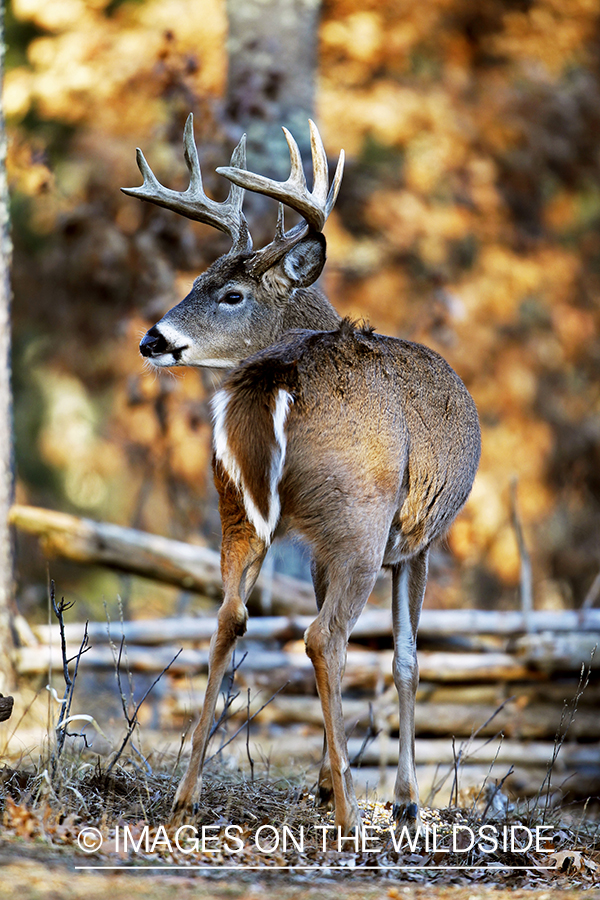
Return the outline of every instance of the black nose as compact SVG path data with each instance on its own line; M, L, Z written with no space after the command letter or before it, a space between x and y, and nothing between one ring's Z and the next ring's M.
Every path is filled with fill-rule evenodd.
M168 345L166 340L163 335L159 332L156 326L153 326L146 334L140 343L139 348L142 356L147 357L156 356L168 352Z

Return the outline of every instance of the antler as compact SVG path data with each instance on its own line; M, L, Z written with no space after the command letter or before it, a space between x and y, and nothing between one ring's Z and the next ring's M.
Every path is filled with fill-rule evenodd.
M280 201L279 211L275 236L272 242L253 254L247 265L254 274L261 274L273 265L310 230L321 231L335 203L341 183L344 165L344 151L341 150L333 181L330 189L327 158L319 132L314 122L309 119L313 168L313 191L309 192L307 186L298 145L289 131L283 128L290 153L291 169L289 178L284 182L278 182L239 167L220 167L215 170L240 187L261 193ZM306 220L285 233L283 208L282 203L299 213Z
M312 229L320 232L336 201L342 178L344 163L344 150L341 151L332 185L329 190L329 177L327 159L323 144L317 128L313 121L309 120L311 139L311 148L313 167L313 192L308 192L299 147L291 134L284 126L283 130L290 150L291 170L289 178L284 182L278 182L239 167L220 167L215 170L240 187L261 193L280 201L300 214Z
M141 187L120 189L126 194L155 204L178 213L190 219L210 225L231 236L233 243L230 253L251 252L252 242L247 223L242 211L244 192L242 187L232 183L227 199L223 202L218 202L211 199L204 193L200 166L193 134L193 116L191 112L186 122L183 141L185 162L190 173L190 183L186 191L182 192L171 190L161 185L153 173L140 149L136 151L137 163L145 181ZM244 170L246 165L245 134L232 154L230 171Z

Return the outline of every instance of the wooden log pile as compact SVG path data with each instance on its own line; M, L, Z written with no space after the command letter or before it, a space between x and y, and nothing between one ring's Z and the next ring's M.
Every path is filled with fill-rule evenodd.
M535 794L545 774L545 764L552 758L556 734L570 725L555 770L566 789L576 794L600 790L600 657L593 652L600 640L600 612L588 609L583 617L574 612L531 612L526 634L520 613L424 610L420 635L419 663L421 678L416 707L417 755L425 781L434 779L435 769L452 766L452 743L468 746L467 760L460 764L463 781L468 784L486 776L495 757L493 777L501 778L512 764L516 769L507 783L520 793ZM235 676L240 700L232 706L230 721L235 728L271 699L252 723L254 738L263 748L267 745L273 765L293 760L316 763L321 753L321 712L311 664L305 654L301 635L312 618L304 616L251 617L246 638L240 640L236 659L247 654ZM91 646L82 663L86 668L114 669L113 647L126 638L128 670L154 676L163 670L184 647L164 678L159 714L165 734L179 732L201 706L206 679L209 639L216 626L216 616L125 622L107 628L106 623L88 623ZM351 638L343 684L346 722L355 754L369 728L378 734L361 758L373 781L375 769L394 764L399 724L396 696L392 678L392 649L370 650L376 642L390 643L390 610L366 609ZM38 645L17 650L17 670L24 676L38 676L61 667L58 626L37 627ZM82 623L66 625L69 656L74 656L85 631ZM590 677L572 717L569 707L577 693L583 666Z
M419 634L420 683L416 713L417 753L422 785L433 784L441 767L453 767L458 753L464 785L487 777L502 778L511 766L515 768L506 785L523 794L536 794L560 734L564 742L554 768L554 782L577 796L600 793L600 653L594 652L600 641L600 610L588 608L578 611L423 610ZM230 710L233 729L269 701L252 722L252 736L273 763L317 764L321 751L321 716L312 667L304 652L302 634L314 616L314 599L309 585L277 576L269 586L277 615L251 616L246 637L239 642L236 657L247 654L235 677L240 699ZM114 669L114 648L125 638L129 671L155 677L172 662L162 681L158 711L163 741L178 741L181 729L201 706L206 679L209 640L216 627L216 615L115 623L108 632L106 623L88 623L91 647L81 660L86 670ZM216 598L221 594L218 554L203 548L65 515L24 507L13 507L12 520L18 527L39 535L47 552L86 562L100 563L178 584ZM391 611L367 606L351 637L343 685L347 728L351 738L351 755L357 753L368 731L378 734L361 757L366 772L384 771L397 760L398 709L392 678ZM37 645L20 647L15 663L20 674L34 679L62 669L58 626L37 627ZM67 624L68 656L75 656L84 632L83 624ZM581 694L582 670L587 685Z

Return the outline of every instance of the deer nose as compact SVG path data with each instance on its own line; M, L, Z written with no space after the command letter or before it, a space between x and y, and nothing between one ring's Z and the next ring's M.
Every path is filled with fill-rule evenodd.
M145 335L141 341L139 346L140 352L144 357L149 357L162 354L168 352L169 346L164 336L158 330L154 325Z

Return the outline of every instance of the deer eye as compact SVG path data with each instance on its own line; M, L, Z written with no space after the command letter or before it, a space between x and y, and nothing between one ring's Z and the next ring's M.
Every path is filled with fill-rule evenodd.
M240 303L243 301L244 297L242 293L238 291L229 291L221 298L220 302L230 305L235 305Z

